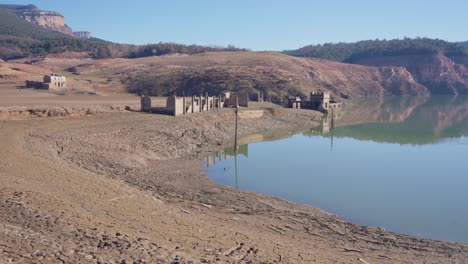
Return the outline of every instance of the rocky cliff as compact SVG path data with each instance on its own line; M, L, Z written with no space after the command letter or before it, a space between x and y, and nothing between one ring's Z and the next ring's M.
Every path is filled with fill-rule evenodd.
M25 20L29 22L40 26L46 29L51 30L57 31L71 36L74 36L72 29L66 25L64 16L57 12L47 11L43 11L39 9L33 5L25 5L27 6L19 5L0 5L0 9L5 9L15 14Z
M460 64L447 57L442 54L437 54L433 55L394 56L378 56L366 58L354 62L358 64L372 66L384 66L388 65L395 66L404 67L410 72L417 82L422 84L428 88L432 94L468 94L468 69L463 65L464 61L459 60Z

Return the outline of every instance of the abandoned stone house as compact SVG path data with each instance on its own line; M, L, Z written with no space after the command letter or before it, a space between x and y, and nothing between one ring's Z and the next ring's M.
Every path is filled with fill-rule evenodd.
M245 93L231 94L230 92L226 92L224 95L224 106L234 108L238 106L244 107L248 107L249 103L249 95Z
M152 107L151 100L150 96L142 95L141 98L141 111L145 112L149 112L165 114L176 116L181 115L198 112L203 112L221 108L225 107L223 97L219 96L210 96L209 97L207 93L205 96L199 95L201 96L183 97L169 96L166 100L166 107Z
M43 78L43 88L46 89L65 88L67 87L66 77L56 74L53 73L49 75L45 75Z
M311 92L309 98L303 101L300 97L290 97L288 101L288 107L296 109L305 109L318 110L323 112L336 111L342 109L342 103L336 101L332 99L330 92L313 91L315 92Z
M40 89L44 89L48 90L49 89L66 88L67 84L66 77L55 74L51 73L53 74L47 75L46 74L43 78L43 82L37 81L33 81L27 80L25 83L25 87L30 88Z
M301 109L301 103L302 99L298 96L294 97L289 97L288 100L288 107L290 108L297 109Z
M186 97L169 96L166 100L166 107L153 107L149 96L141 95L141 111L165 114L176 116L199 112L203 112L228 107L234 108L238 106L244 107L248 107L249 98L248 94L232 94L227 92L222 96L210 96L207 94L198 96Z

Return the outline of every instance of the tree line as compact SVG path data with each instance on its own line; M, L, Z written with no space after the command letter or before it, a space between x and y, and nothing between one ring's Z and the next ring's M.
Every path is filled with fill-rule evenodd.
M329 43L318 45L311 45L295 50L288 50L283 52L289 55L303 57L312 57L351 63L367 57L378 56L420 55L435 54L441 52L448 56L463 56L468 55L468 49L465 44L447 42L439 39L421 38L403 38L405 39L381 40L369 40L352 43Z
M185 45L173 43L165 43L161 42L156 44L140 45L118 44L95 38L85 40L76 38L57 32L45 29L37 25L32 24L3 9L0 9L0 58L5 60L46 55L51 53L74 52L87 52L90 57L101 59L102 58L135 58L153 56L158 56L177 53L184 54L195 54L204 52L225 51L245 51L245 49L240 49L230 45L226 47L214 47L195 45Z

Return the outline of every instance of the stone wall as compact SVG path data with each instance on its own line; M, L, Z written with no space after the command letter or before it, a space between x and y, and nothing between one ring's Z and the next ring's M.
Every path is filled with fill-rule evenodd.
M249 99L248 94L240 93L242 94L231 94L230 97L225 99L225 101L224 106L227 107L236 108L237 106L238 105L242 107L248 107L248 105Z
M151 104L151 98L148 96L142 95L141 98L141 111L146 112L150 112L152 107Z
M166 108L168 113L174 116L183 115L185 111L184 109L186 107L184 106L185 98L178 98L175 96L169 96L167 99L167 104Z

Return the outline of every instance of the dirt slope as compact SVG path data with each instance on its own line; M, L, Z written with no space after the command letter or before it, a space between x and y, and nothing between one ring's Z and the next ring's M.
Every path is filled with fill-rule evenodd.
M109 78L119 76L120 80L128 86L131 91L145 90L158 95L170 94L174 92L181 94L195 94L207 91L216 93L228 90L263 91L276 101L284 100L285 96L301 94L307 94L311 91L319 89L330 90L341 97L375 96L386 94L411 95L424 95L429 92L415 81L405 69L397 67L369 67L331 62L325 60L298 58L291 57L283 54L268 52L231 52L229 53L208 53L190 56L179 56L157 57L128 60L121 59L101 62L97 63L91 62L75 68L80 74L101 74Z
M44 119L0 123L0 187L0 263L125 263L189 263L209 262L214 263L362 263L362 260L372 263L464 263L468 256L467 245L422 239L386 232L382 229L349 224L334 216L317 209L258 194L241 191L215 184L202 174L201 161L207 154L229 143L233 127L233 110L225 110L174 118L173 117L132 113L104 115L95 117L55 120ZM317 114L311 111L299 111L271 109L259 120L241 120L241 135L316 124Z
M466 67L466 57L462 57L459 62L456 58L457 63L442 54L438 54L436 55L425 55L403 56L387 56L366 58L357 61L354 63L371 66L398 66L406 68L413 76L416 81L428 87L433 94L468 94L468 70Z

